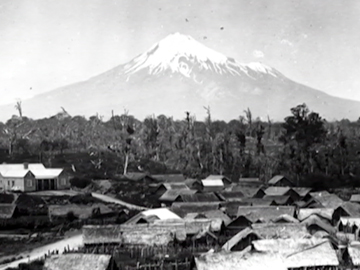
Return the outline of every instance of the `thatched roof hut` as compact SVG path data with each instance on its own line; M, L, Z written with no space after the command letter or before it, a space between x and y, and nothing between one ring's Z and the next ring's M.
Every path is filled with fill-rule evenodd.
M244 194L240 191L220 191L222 192L217 192L217 196L222 199L220 200L227 201L238 200L244 197Z
M309 193L310 197L315 201L317 202L325 208L336 208L343 204L345 202L341 199L335 194L330 193L326 191L322 191L320 192L313 192Z
M333 208L303 208L298 210L297 216L298 220L302 221L312 215L316 215L324 219L331 221L334 210Z
M254 223L257 222L267 223L272 221L274 219L282 215L287 214L291 216L294 216L295 211L295 207L291 206L270 206L266 207L246 206L239 206L237 216L241 216L241 215L246 217Z
M171 205L170 210L173 212L182 217L189 213L199 212L210 211L219 209L220 205L220 202L196 202L192 203L180 202L175 202Z
M0 204L0 219L10 219L14 216L16 209L17 206L14 204Z
M111 259L111 255L97 254L81 254L78 253L74 254L52 255L45 260L44 266L44 270L90 270L88 269L95 270L105 270L109 269Z
M220 210L211 210L213 211L208 211L191 213L185 214L187 215L183 218L186 220L189 220L202 218L209 219L213 221L217 221L218 220L226 226L227 226L231 221L230 217Z
M273 177L268 181L268 185L273 186L286 187L290 187L294 186L293 182L291 181L286 177L282 175L277 175Z
M228 201L226 202L222 202L220 206L227 215L231 217L237 217L237 214L239 206L250 206L250 203L241 201Z
M198 202L218 202L221 200L214 194L216 193L196 193L194 194L181 194L180 196L182 201L185 202L191 203Z
M359 267L360 265L360 245L351 245L347 247L347 249L352 265L355 266Z
M295 202L294 201L290 196L286 195L267 195L262 198L265 200L273 201L276 205L291 205Z
M356 203L360 203L360 194L352 194L350 200L348 201Z
M233 252L207 253L195 258L196 269L199 270L231 270L229 269L254 270L273 269L280 270L287 270L287 269L282 259L278 255L269 253L258 253L250 252L247 250L237 252Z
M172 202L181 200L181 195L192 195L197 193L198 192L197 190L183 189L175 189L171 190L168 190L163 193L159 199L160 202L170 203Z
M300 223L306 225L307 228L310 233L313 234L319 230L322 230L330 234L332 234L336 233L336 230L330 223L316 215L312 215L302 221Z
M308 232L306 226L298 223L269 223L265 224L252 224L251 228L255 232L262 238L265 239L286 239L290 238L295 239L309 238L311 236Z
M301 198L303 198L309 194L312 190L312 188L302 187L292 187L292 190L296 192L300 197Z
M267 196L284 196L286 195L291 197L293 201L296 201L300 199L300 196L293 190L289 187L273 186L271 186L264 190L264 191Z
M264 198L265 197L261 198L244 198L240 200L245 204L247 204L251 206L269 206L274 205L276 204L273 199L269 198Z
M283 214L285 215L282 215L272 220L273 223L299 223L299 220L295 218L294 217L287 214Z
M154 208L156 209L151 209L143 211L126 221L125 224L149 223L153 223L156 220L172 220L174 219L181 220L181 217L166 208Z
M241 231L235 235L223 245L222 249L229 252L232 251L237 251L242 250L248 246L255 240L261 239L261 236L256 232L250 228L246 228Z

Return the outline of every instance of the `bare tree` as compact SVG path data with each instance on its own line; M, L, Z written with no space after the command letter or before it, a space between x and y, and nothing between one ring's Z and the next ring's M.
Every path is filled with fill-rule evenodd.
M17 101L15 106L14 106L17 111L18 111L20 119L21 117L21 120L23 116L22 111L22 106L21 102L22 103L21 101Z

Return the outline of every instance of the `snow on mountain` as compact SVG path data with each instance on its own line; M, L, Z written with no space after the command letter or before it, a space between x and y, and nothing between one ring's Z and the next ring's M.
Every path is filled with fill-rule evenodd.
M153 45L149 50L142 54L141 54L125 65L125 74L129 75L129 76L143 69L148 69L148 74L155 75L168 70L174 73L176 72L180 73L186 77L190 77L195 66L202 71L212 71L219 74L230 74L235 76L245 74L250 77L249 70L262 73L266 73L276 77L277 75L273 69L260 63L252 63L248 65L239 63L235 60L213 50L205 46L189 36L183 35L179 33L176 33L168 36L159 42Z

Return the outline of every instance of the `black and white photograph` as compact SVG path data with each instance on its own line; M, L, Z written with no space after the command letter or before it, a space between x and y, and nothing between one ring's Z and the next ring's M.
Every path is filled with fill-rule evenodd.
M360 269L360 2L356 0L276 0L5 0L0 0L0 270L264 270L333 270Z

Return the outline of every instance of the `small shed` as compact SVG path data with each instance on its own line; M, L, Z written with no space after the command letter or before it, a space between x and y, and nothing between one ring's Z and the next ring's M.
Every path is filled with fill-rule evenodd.
M360 204L359 204L352 202L343 202L342 204L335 209L333 214L332 217L332 222L335 226L340 219L340 217L360 217Z
M57 255L49 256L51 257L46 258L44 265L44 270L87 270L91 269L98 270L107 270L114 269L111 267L112 259L111 255L99 254L90 254L72 253L67 254Z
M222 249L229 252L232 251L240 251L251 245L254 240L257 240L262 238L255 232L250 228L246 228L241 231L235 235L223 245Z
M295 184L286 177L282 175L276 175L268 181L268 185L270 186L287 187L293 187L294 185Z
M209 192L208 193L204 193L186 194L180 194L181 200L179 201L191 203L196 202L220 202L220 199L214 194L216 193Z

